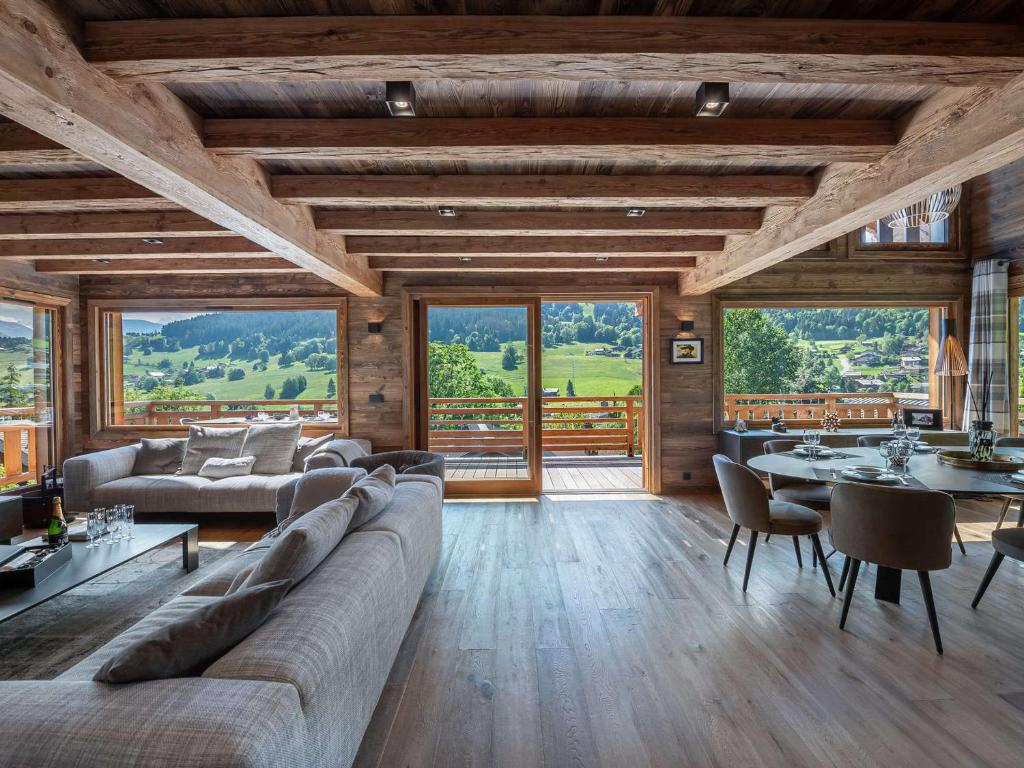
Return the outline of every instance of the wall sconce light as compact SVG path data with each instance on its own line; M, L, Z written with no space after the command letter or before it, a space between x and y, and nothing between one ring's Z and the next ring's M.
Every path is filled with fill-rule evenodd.
M367 332L373 334L377 334L382 333L382 322L369 322L367 325Z
M457 217L457 211L455 207L447 206L442 206L437 209L439 216L444 217Z
M695 322L692 320L682 320L680 323L680 332L693 332L695 327Z
M411 81L387 81L385 89L385 99L390 115L397 117L410 117L415 116L415 90Z
M369 403L384 403L384 395L380 391L374 392L369 395Z
M703 117L716 117L721 116L729 104L729 84L725 82L701 82L696 94L696 116Z

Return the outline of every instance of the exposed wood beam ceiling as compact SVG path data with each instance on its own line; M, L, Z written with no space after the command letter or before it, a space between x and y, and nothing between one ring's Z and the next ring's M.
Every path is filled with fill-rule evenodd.
M908 22L891 20L857 21L611 15L607 16L420 16L182 19L99 22L86 24L86 51L89 59L108 74L180 82L259 80L384 80L504 78L721 80L761 82L916 83L947 85L999 84L1024 69L1024 38L1019 27L1005 25Z
M761 226L761 211L655 211L634 217L627 216L624 210L613 212L554 211L466 211L449 218L430 211L348 211L331 210L317 212L316 225L323 230L351 234L393 235L529 235L570 234L616 236L625 235L719 235L750 234Z
M616 160L626 156L635 161L720 160L758 162L768 160L806 163L865 162L876 160L894 147L899 137L891 120L638 118L457 118L393 119L215 119L204 121L204 145L218 153L265 159L348 159L375 158L412 161L447 160L528 160L547 159Z
M20 258L33 259L101 258L114 259L137 257L162 258L190 258L194 257L213 258L262 257L271 254L265 249L245 239L237 237L181 237L167 238L156 244L147 243L137 238L126 239L115 238L39 240L16 240L0 241L0 259Z
M147 188L121 177L99 178L56 178L5 180L0 181L0 211L63 211L74 212L85 210L129 211L136 210L179 210L179 206Z
M0 165L22 165L29 166L59 163L77 162L83 159L81 155L17 123L0 123Z
M59 15L47 4L25 0L6 0L0 8L0 112L169 199L245 237L340 286L360 295L376 295L382 291L382 276L369 268L365 260L346 254L343 239L317 232L307 209L277 203L270 194L261 170L255 163L232 161L213 157L203 149L195 115L161 85L128 87L98 72L83 59Z
M272 192L279 201L328 207L415 206L455 206L620 207L733 208L799 204L814 195L814 179L808 176L762 175L710 176L669 175L628 176L586 175L389 175L288 175L272 177Z
M695 263L695 257L674 255L667 256L621 257L603 257L601 262L592 257L566 257L554 259L545 259L540 264L516 255L504 257L465 257L471 261L465 261L455 257L370 257L370 263L374 268L386 271L411 272L516 272L539 273L588 271L593 272L675 272L692 268Z
M534 257L555 258L567 256L581 256L598 257L606 255L627 256L670 256L678 254L711 256L724 248L724 238L708 237L617 237L613 238L580 236L546 237L539 236L523 237L376 237L353 236L346 239L352 252L370 256L498 256L530 258Z
M185 237L234 237L235 233L198 215L185 211L165 211L167 212L125 213L18 213L0 214L0 241L9 240L88 238L142 238L168 236Z
M853 167L839 165L829 169L813 198L800 206L771 213L759 233L730 242L724 254L699 260L697 269L680 277L680 292L686 294L702 294L762 270L844 234L933 193L995 169L1024 156L1024 74L999 89L944 90L921 105L909 119L899 146L883 159L870 165Z
M37 272L52 274L97 274L120 275L183 274L209 274L288 273L304 271L301 267L286 259L271 257L240 259L229 259L209 258L189 260L150 258L115 261L107 264L89 260L59 260L38 262L36 268Z

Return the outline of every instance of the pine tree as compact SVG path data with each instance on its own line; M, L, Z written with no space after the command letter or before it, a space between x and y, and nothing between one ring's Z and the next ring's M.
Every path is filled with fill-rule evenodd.
M20 374L16 366L13 363L8 366L5 374L0 379L0 401L4 406L11 407L22 406L28 404L28 397L21 387L21 379Z
M328 380L326 394L328 398L332 398L336 397L337 393L336 385L333 377Z
M264 391L264 400L273 400L275 397L275 391L273 387L268 384Z
M566 389L566 397L575 397L576 395L574 387L573 381L570 377L567 382Z
M501 364L503 369L511 371L512 370L516 370L518 366L518 358L514 347L510 342L504 347Z

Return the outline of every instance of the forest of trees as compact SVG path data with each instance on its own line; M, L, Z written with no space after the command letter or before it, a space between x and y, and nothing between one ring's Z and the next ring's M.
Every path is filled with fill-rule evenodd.
M928 308L765 308L759 310L773 323L797 339L812 340L832 340L882 337L888 335L894 337L921 337L928 334Z

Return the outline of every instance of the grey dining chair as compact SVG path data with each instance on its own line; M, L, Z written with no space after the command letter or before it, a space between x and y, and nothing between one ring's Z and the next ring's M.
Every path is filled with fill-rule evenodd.
M839 628L845 629L861 563L869 563L901 570L917 571L937 653L941 655L943 651L929 572L948 568L952 559L949 542L953 532L955 508L954 500L950 495L938 491L888 487L856 483L841 483L833 490L832 509L832 541L837 550L846 555L849 574Z
M825 483L799 479L768 473L768 480L772 498L776 500L794 503L815 510L822 516L824 529L829 527L829 507L831 495L831 487ZM774 439L763 442L763 450L765 454L776 454L793 450L801 442L793 439ZM802 556L798 538L794 536L794 546L799 567L802 567ZM817 552L812 550L813 556L813 566L817 564Z
M793 536L795 540L800 536L809 536L822 568L829 591L835 597L835 592L818 535L822 528L822 519L819 513L807 507L790 502L771 499L761 480L755 472L747 467L736 463L723 454L717 454L712 458L728 514L734 525L726 552L724 563L726 567L741 527L751 530L743 581L743 592L747 589L752 564L759 533Z
M858 447L865 448L878 447L882 442L894 439L891 435L881 434L883 435L864 435L858 436L857 441Z
M1017 527L1024 525L1024 501L1014 497L1003 496L1003 504L996 523L996 531L1001 528L1009 511L1011 506L1014 502L1018 502L1018 518ZM1024 448L1024 437L1007 437L998 437L995 442L995 448Z
M987 570L972 602L972 608L976 609L1004 558L1009 557L1014 560L1024 561L1024 528L1018 527L993 531L992 542L995 552Z

